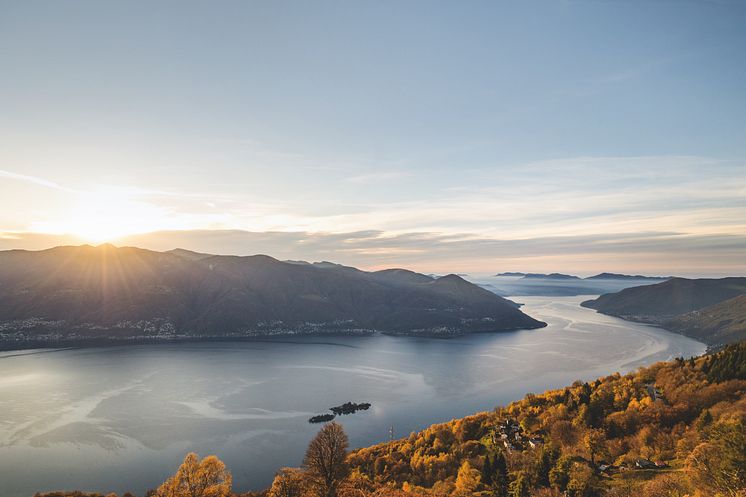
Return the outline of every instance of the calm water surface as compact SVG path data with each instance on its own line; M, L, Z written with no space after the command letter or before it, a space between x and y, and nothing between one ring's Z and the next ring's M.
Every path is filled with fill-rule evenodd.
M487 409L522 397L525 393L563 386L577 379L587 380L678 356L699 355L706 349L702 343L652 327L626 322L578 306L586 297L519 297L527 314L549 323L548 328L495 334L483 334L448 340L382 336L309 338L250 342L193 343L0 353L0 496L9 497L31 496L36 490L71 489L141 493L157 485L173 472L187 451L218 454L234 473L235 490L259 489L268 485L276 468L300 464L306 445L320 426L307 423L308 417L347 401L372 402L372 409L341 418L354 447L386 440L392 424L397 437L427 425Z

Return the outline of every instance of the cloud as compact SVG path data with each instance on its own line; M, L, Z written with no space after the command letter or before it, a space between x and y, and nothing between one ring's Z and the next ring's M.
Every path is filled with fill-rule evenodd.
M116 245L130 245L159 250L167 250L179 247L206 253L237 255L267 254L282 260L331 261L363 268L405 267L425 272L445 273L450 272L490 273L506 270L539 271L558 271L588 274L604 271L692 276L746 275L746 235L695 235L673 232L648 232L512 239L488 238L469 233L408 232L393 235L374 230L339 233L281 232L253 232L238 230L196 230L192 231L165 231L124 237ZM19 248L40 249L55 245L81 243L72 237L22 233L10 233L0 237L0 248Z
M6 178L37 185L57 190L74 193L75 191L69 188L60 185L52 181L42 178L34 176L21 174L5 170L0 170L0 178Z
M652 156L648 157L578 157L462 171L417 188L362 188L345 202L336 190L318 190L300 198L262 192L262 197L234 192L219 195L159 188L124 188L125 199L156 208L148 227L156 232L125 237L118 242L161 250L179 247L214 253L244 254L265 253L281 259L328 260L367 268L403 266L430 272L489 272L500 270L595 272L602 271L716 275L743 273L746 248L746 169L741 162L689 156ZM46 248L57 243L58 238L28 237L22 229L6 227L13 233L0 240L0 247ZM405 177L399 168L351 178L363 185ZM125 227L128 213L136 214L124 201L117 210ZM422 177L423 183L433 179L434 174Z

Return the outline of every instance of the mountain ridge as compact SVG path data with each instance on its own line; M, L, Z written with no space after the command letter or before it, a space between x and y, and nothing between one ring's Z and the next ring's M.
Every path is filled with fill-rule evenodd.
M580 303L584 307L594 309L602 313L623 318L628 320L656 324L668 329L701 340L710 345L719 346L746 338L746 326L740 328L737 323L746 323L746 299L742 298L746 291L746 277L729 277L718 279L695 279L675 278L656 284L628 288L615 293L611 293Z
M93 246L59 246L41 251L0 251L0 341L54 340L92 338L131 339L135 337L171 339L178 337L229 337L332 333L383 333L447 336L476 332L501 331L541 327L546 325L522 313L514 304L455 275L435 279L403 268L370 272L335 264L306 264L286 263L267 255L223 256L183 251L158 252L135 247Z

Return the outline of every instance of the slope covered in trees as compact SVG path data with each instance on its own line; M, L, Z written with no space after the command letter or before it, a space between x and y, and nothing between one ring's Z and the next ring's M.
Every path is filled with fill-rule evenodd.
M746 488L746 379L744 375L746 344L740 343L712 356L657 364L628 375L617 374L588 383L578 383L563 389L528 395L522 400L496 410L438 425L404 439L359 450L351 456L350 463L379 484L400 487L415 495L509 495L513 496L566 494L571 496L612 495L617 496L642 495L742 495ZM520 434L521 442L500 438L504 432ZM460 491L464 479L471 480L469 493ZM506 422L519 427L515 431L499 429Z
M48 340L98 338L150 338L244 336L287 334L384 332L391 333L445 335L542 327L546 325L521 312L517 305L454 275L435 278L403 270L367 272L339 265L283 262L264 255L243 257L197 254L184 251L157 252L131 247L102 246L59 247L37 252L16 250L0 252L0 342L17 343Z
M406 438L347 452L347 438L339 424L326 424L310 445L302 468L281 468L271 488L258 493L238 494L276 497L525 497L529 496L610 497L718 496L743 497L746 493L746 343L739 343L712 355L657 364L626 375L615 374L589 383L578 382L563 389L530 395L505 407L429 427ZM228 497L225 484L230 485L230 477L222 466L208 457L200 464L190 455L175 476L151 494L160 497ZM215 485L214 493L187 491L182 482L205 467L202 479ZM46 494L50 497L69 494Z
M717 279L695 279L673 278L663 283L630 288L614 293L609 293L592 300L585 301L580 305L611 315L630 320L657 324L667 329L687 335L714 346L720 346L746 339L746 278L740 277Z
M731 343L746 339L746 293L733 298L705 308L680 315L662 324L666 328L711 344L724 344Z
M584 302L583 305L611 315L626 316L670 317L706 307L746 293L746 278L735 277L718 279L695 279L673 278L662 283L629 288L616 293L602 295L596 299Z

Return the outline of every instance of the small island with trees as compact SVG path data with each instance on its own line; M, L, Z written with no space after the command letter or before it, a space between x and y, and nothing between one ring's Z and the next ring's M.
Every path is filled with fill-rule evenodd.
M344 415L353 414L361 410L368 410L371 406L371 404L366 402L362 403L346 402L344 404L330 408L331 414L315 415L309 419L309 423L323 423L331 421L338 415Z

